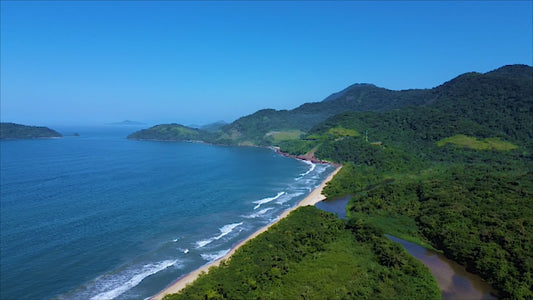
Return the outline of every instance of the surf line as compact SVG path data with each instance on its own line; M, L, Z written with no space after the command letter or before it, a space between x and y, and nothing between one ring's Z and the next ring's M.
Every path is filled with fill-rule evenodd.
M258 208L263 204L273 201L279 198L285 194L287 193L283 191L281 192L279 192L276 196L262 199L254 202L252 203L257 204L254 208L254 210Z
M221 261L226 260L234 254L236 250L250 240L256 237L267 230L272 226L289 215L294 210L302 206L314 205L319 202L327 198L321 194L327 183L341 170L342 166L337 164L337 168L316 188L305 198L302 200L295 206L286 210L273 222L261 228L245 239L238 243L227 253L223 256L179 278L165 289L152 297L153 300L161 300L165 295L170 294L177 293L187 286L186 285L195 281L200 274L208 272L210 267L212 267L220 265Z

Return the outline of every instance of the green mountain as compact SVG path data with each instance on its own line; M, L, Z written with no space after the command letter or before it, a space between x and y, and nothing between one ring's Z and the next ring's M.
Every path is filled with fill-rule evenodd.
M48 128L47 127L31 126L24 125L12 123L0 123L0 139L26 139L41 138L62 137L62 135L56 131Z
M279 144L280 140L275 139L276 134L282 134L294 132L306 132L314 126L329 117L342 112L351 111L385 111L410 106L423 105L432 100L431 90L417 90L393 91L367 84L355 84L336 94L331 95L321 102L309 103L304 104L292 110L277 110L269 109L261 110L251 115L243 117L221 128L217 142L228 144L239 144L274 145Z
M322 121L336 114L347 111L383 111L410 106L423 105L432 101L432 90L416 90L394 91L381 88L368 84L355 84L336 94L331 95L321 102L309 103L304 104L292 110L283 110L265 109L241 118L227 125L219 126L216 135L208 134L202 139L206 141L219 144L264 145L276 145L285 138L294 139L300 136L294 132L306 132ZM182 140L181 135L174 138L169 136L168 140ZM153 127L154 136L158 134ZM203 130L210 132L214 130Z
M450 105L445 99L463 97L469 93L477 93L482 92L492 99L497 98L499 94L513 89L512 85L518 81L525 82L529 80L528 66L520 65L512 65L485 74L473 73L464 74L438 87L431 89L418 89L395 91L377 87L370 84L355 84L337 93L332 94L321 102L309 103L304 104L292 110L283 110L265 109L241 118L229 124L202 129L196 139L218 144L263 145L283 146L298 138L326 119L341 113L349 112L368 111L380 112L409 107L424 106L431 106L438 110L440 105ZM146 131L142 137L135 136L139 139L158 139L158 130L165 127L151 127L152 136ZM177 131L175 136L165 133L165 140L184 140L182 135ZM503 80L497 83L498 89L494 88L487 90L481 88L485 85L498 81L497 77ZM476 115L478 110L484 110L482 105L471 112ZM493 118L496 125L498 118Z
M485 74L473 73L464 74L432 90L432 103L424 106L412 107L380 113L368 112L364 113L348 112L336 115L315 126L303 140L313 141L312 146L319 144L321 139L328 141L327 133L333 128L346 128L363 134L371 142L380 142L390 146L401 144L420 151L436 146L437 141L459 134L480 138L498 138L522 145L524 150L533 148L533 77L533 68L526 66L508 66ZM513 76L507 76L512 71ZM343 140L339 144L348 142Z
M466 73L432 90L435 97L432 104L384 112L349 112L333 116L312 129L298 141L300 148L292 144L292 150L303 152L314 148L317 158L344 163L345 167L326 189L327 196L353 195L348 207L350 218L365 222L390 234L431 244L451 258L477 273L500 290L504 298L529 299L533 297L533 222L533 142L533 68L526 66L507 66L485 74Z

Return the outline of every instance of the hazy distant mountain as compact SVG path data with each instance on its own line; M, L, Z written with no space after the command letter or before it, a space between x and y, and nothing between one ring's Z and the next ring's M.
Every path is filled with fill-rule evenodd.
M119 122L109 123L109 125L145 125L145 123L139 122L137 121L126 120Z
M199 127L200 129L211 132L215 132L222 127L228 124L227 122L223 121L219 121L212 123Z
M41 138L62 137L62 135L56 131L46 127L34 126L30 126L12 123L0 123L0 139L26 139Z

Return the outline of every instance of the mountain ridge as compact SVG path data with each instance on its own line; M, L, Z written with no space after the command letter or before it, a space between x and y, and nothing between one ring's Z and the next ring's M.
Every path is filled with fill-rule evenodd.
M273 132L298 131L307 132L315 126L336 114L353 111L390 111L407 107L424 106L433 105L442 99L454 96L453 90L458 90L469 84L476 78L504 78L506 82L519 80L528 81L532 78L533 68L526 65L507 65L485 73L470 72L462 74L431 89L410 89L395 91L365 83L356 83L338 92L332 94L321 101L305 103L293 109L289 110L262 109L254 113L240 118L229 124L220 126L214 131L199 130L199 139L206 142L217 144L242 145L256 145L265 146L274 145L272 140L268 135ZM148 138L150 131L157 135L155 131L164 128L165 123L145 130L143 135ZM174 141L184 140L184 135L165 135L165 140ZM129 138L143 139L137 135L132 134Z

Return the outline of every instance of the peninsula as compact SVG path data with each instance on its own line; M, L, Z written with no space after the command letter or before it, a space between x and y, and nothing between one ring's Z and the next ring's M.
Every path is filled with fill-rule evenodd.
M47 138L55 138L62 137L62 135L56 131L46 127L36 126L30 126L12 123L0 123L0 139L24 139Z

